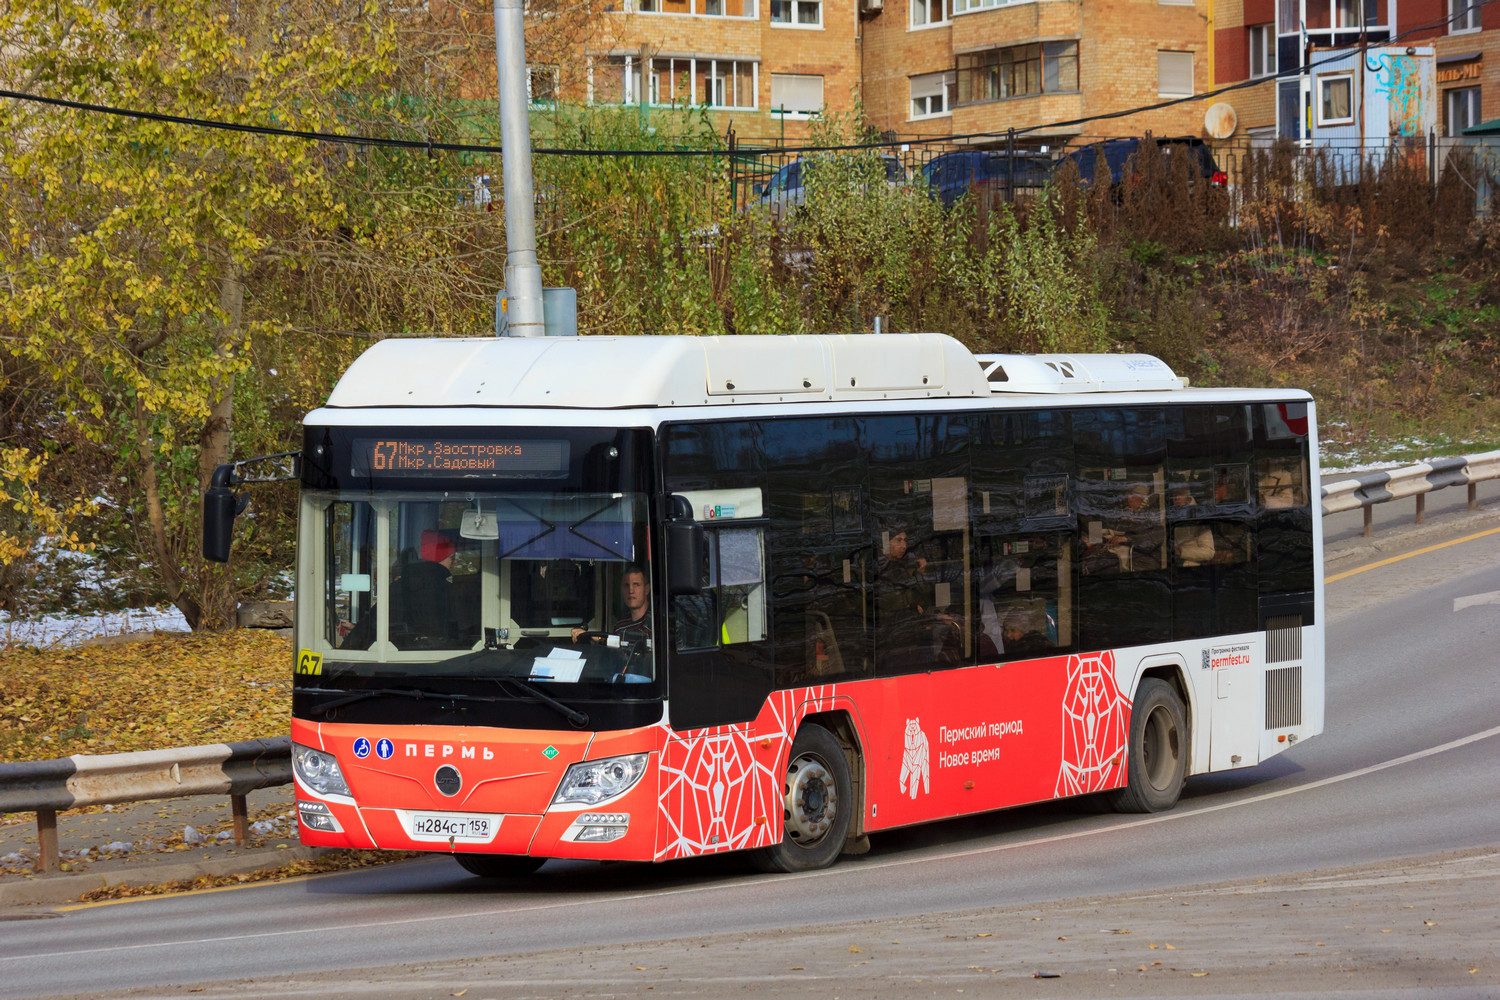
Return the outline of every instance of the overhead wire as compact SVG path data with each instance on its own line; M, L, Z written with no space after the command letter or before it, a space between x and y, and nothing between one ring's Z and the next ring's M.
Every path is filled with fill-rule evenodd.
M93 113L214 130L337 144L421 150L429 152L502 153L501 146L291 129L126 108L1 89L0 98ZM1347 58L1342 54L1204 92L1120 110L1011 129L929 137L777 148L775 153L792 154L851 151L1001 138L1108 121L1204 100L1286 78L1300 77L1316 68ZM699 149L596 149L533 147L532 155L592 157L724 156L730 152L727 148ZM1476 0L1458 12L1411 28L1376 44L1393 45L1415 34L1447 26L1473 9L1478 10L1498 0Z

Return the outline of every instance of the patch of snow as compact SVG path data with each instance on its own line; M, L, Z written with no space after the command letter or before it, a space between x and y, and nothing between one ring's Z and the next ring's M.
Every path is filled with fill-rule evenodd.
M88 640L105 637L152 631L185 632L190 630L181 612L174 607L165 607L82 614L57 613L22 619L13 618L9 613L0 611L0 646L50 648L73 646Z

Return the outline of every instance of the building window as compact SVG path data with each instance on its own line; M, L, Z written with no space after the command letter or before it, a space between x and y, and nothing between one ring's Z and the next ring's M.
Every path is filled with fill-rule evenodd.
M1043 93L1075 92L1079 90L1078 65L1078 43L1073 41L1043 43Z
M1027 0L952 0L952 9L954 14L959 14L969 11L1005 6L1015 3L1027 2Z
M647 71L648 90L647 99L652 106L686 106L697 102L693 88L694 77L692 60L687 58L662 58L651 58Z
M1449 33L1456 33L1480 30L1481 26L1480 14L1480 0L1449 0Z
M950 86L949 73L933 73L911 77L909 81L911 102L910 118L915 119L931 117L946 114L950 109Z
M1351 73L1322 75L1318 77L1317 124L1321 126L1348 124L1353 123L1353 77Z
M1273 24L1262 24L1248 27L1249 41L1249 74L1252 78L1276 75L1276 41Z
M930 25L945 23L949 20L948 13L947 0L910 0L910 26L914 28Z
M695 59L696 69L694 77L696 85L695 95L699 102L717 108L752 108L756 107L755 84L755 65L747 60Z
M528 65L527 84L528 99L530 106L538 108L555 107L558 93L559 70L557 66L541 64Z
M959 55L957 61L957 104L1036 95L1055 92L1076 92L1078 88L1078 49L1076 41L1023 45Z
M1479 123L1481 87L1471 87L1451 89L1445 92L1444 106L1445 116L1445 134L1450 137L1461 136L1464 130Z
M646 67L647 101L654 106L688 105L706 105L717 108L756 108L756 63L743 60L704 58L660 58L650 59ZM594 59L591 78L591 100L596 104L636 104L641 98L641 61L635 56L615 56Z
M822 9L821 0L771 0L771 10L770 19L772 24L793 25L804 27L820 27L822 23L821 15Z
M1158 95L1164 97L1190 96L1194 93L1193 72L1194 53L1190 52L1158 51Z
M756 0L634 0L633 6L635 11L641 13L715 16L753 19L759 16ZM626 11L631 8L627 0Z
M772 74L770 82L771 90L771 110L773 114L783 114L789 117L807 117L819 114L823 106L823 76L813 75Z

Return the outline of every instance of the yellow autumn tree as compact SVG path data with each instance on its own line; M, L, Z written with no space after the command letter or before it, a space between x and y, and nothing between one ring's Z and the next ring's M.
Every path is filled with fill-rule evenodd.
M199 554L200 498L214 467L230 459L235 435L235 380L247 367L246 345L254 338L272 338L290 324L273 311L255 308L261 289L304 243L337 234L348 212L338 178L351 162L347 150L300 139L196 127L8 99L0 101L0 203L6 288L0 296L0 347L54 403L57 415L97 445L115 467L99 470L108 501L138 513L139 559L153 565L167 595L195 629L232 626L236 593L232 571L204 564ZM72 101L254 126L337 132L341 114L359 109L393 67L395 29L376 2L329 0L155 0L0 0L0 74L9 89Z

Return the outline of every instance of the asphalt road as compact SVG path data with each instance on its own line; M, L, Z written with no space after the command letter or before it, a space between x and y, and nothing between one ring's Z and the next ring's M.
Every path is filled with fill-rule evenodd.
M552 863L527 881L485 884L443 857L302 881L67 910L56 918L0 923L0 998L129 990L128 996L183 995L197 984L238 979L204 995L600 996L720 993L750 987L771 996L806 995L799 976L835 949L843 976L817 980L815 995L952 995L969 981L934 975L945 941L975 957L969 990L999 994L999 962L977 928L991 921L1072 920L1056 940L1095 934L1087 956L1096 979L1079 969L1055 989L1037 980L1034 991L1080 996L1180 992L1142 978L1123 991L1113 975L1148 976L1103 933L1119 913L1151 922L1151 936L1195 941L1216 933L1240 949L1239 971L1177 983L1188 991L1299 996L1357 984L1361 995L1500 995L1495 951L1500 839L1500 675L1493 653L1500 624L1499 532L1355 574L1328 584L1328 724L1325 733L1252 770L1194 778L1175 812L1147 817L1092 815L1066 803L1029 808L876 836L871 853L801 877L751 875L733 858L649 866ZM1278 914L1287 928L1292 913L1253 891L1266 883L1324 908L1333 922L1365 893L1366 914L1419 906L1390 886L1444 885L1449 895L1420 906L1466 908L1471 917L1433 919L1457 937L1451 954L1426 939L1431 927L1358 926L1351 915L1339 933L1385 935L1315 953L1306 976L1276 974L1269 962ZM860 954L902 934L929 944L874 987ZM640 976L668 953L684 961L690 951L710 979L620 980L620 969ZM1389 872L1420 855L1416 867L1458 865L1463 878L1389 880ZM1047 955L1034 928L1031 940L1011 929L1016 949L1040 963ZM1366 979L1334 979L1356 952L1365 958ZM1483 530L1470 525L1421 538L1424 547ZM1030 976L1009 968L1015 990L1033 990ZM1218 900L1200 910L1179 906L1180 898ZM1307 872L1343 870L1344 884ZM1490 949L1478 959L1462 948Z

